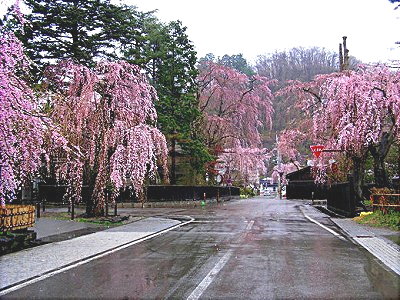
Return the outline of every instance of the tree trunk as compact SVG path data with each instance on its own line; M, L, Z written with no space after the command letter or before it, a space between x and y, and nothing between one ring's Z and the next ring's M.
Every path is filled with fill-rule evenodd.
M365 160L362 158L353 158L353 178L354 184L353 186L356 203L363 206L363 201L362 203L363 199L364 201L362 189L364 184L364 182Z
M171 145L171 175L170 173L171 180L171 184L176 184L176 142L175 138L172 138Z
M398 162L397 171L397 175L399 179L400 177L400 142L398 145L398 160L397 164Z
M384 133L380 142L378 145L369 147L369 150L373 158L374 168L374 174L375 184L379 187L390 187L391 185L386 171L385 164L385 159L388 153L393 140L390 133Z
M375 183L377 186L378 187L390 187L390 183L387 174L384 164L384 160L381 157L377 156L373 156L374 162L374 173Z
M98 178L100 170L99 169L99 165L98 161L94 164L94 168L90 170L91 173L89 177L88 188L89 198L86 204L86 215L89 217L100 216L104 214L104 209L102 209L100 202L99 204L99 199L98 190L96 190L96 182Z
M89 217L93 217L95 214L94 209L95 211L95 205L93 195L94 188L96 176L95 176L92 174L89 179L88 186L88 193L89 197L86 202L86 216Z

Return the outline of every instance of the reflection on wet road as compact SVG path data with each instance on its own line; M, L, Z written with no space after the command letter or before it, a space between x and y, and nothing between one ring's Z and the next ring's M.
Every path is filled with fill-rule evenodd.
M30 298L101 298L124 299L134 298L157 299L245 299L298 298L397 298L399 294L399 277L387 271L365 251L345 239L340 239L327 229L339 232L326 215L313 211L312 219L324 226L322 227L306 218L301 210L305 208L301 202L258 198L228 202L210 207L175 211L176 215L191 215L196 221L150 240L135 245L20 289L3 297Z

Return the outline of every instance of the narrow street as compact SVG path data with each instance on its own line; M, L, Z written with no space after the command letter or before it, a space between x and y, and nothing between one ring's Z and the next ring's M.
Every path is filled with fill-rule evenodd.
M166 233L29 285L3 296L2 299L15 298L86 298L128 299L133 298L158 299L219 299L330 298L397 298L399 294L399 277L388 271L366 251L345 238L328 216L301 201L291 201L257 197L252 199L236 200L204 208L168 211L168 217L191 216L195 221Z

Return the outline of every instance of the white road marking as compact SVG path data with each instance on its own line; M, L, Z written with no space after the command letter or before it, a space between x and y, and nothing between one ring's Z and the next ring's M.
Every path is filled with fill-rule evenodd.
M231 256L233 251L232 250L228 250L228 251L218 262L214 267L206 276L196 288L188 297L187 300L197 300L203 293L211 283L212 283L216 276L219 272L224 266L227 262Z
M188 297L187 300L196 300L200 298L200 297L211 283L212 283L216 276L219 272L224 266L227 262L231 256L233 252L233 250L228 250L228 251L218 262L214 267L205 277L201 282L195 289ZM253 226L255 221L251 220L247 225L245 230L250 231ZM243 233L244 236L247 233Z
M251 229L254 224L254 220L251 220L247 226L246 229L247 231L251 230Z
M150 239L185 225L190 223L194 221L195 219L189 216L190 220L173 226L166 229L134 241L128 243L106 251L88 258L84 259L72 264L55 270L48 273L42 274L38 276L6 289L0 291L0 296L2 296L9 293L29 285L45 279L60 273L67 271L71 269L87 263L91 261L121 250L131 246Z
M226 221L220 220L195 220L191 223L223 223Z
M346 241L346 239L338 233L324 225L308 216L303 210L301 207L300 209L304 216L306 218L310 221L316 224L329 232L340 239Z

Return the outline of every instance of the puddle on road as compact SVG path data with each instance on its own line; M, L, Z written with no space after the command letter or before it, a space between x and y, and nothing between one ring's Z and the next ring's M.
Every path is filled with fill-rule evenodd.
M375 257L368 253L367 256L368 263L365 267L365 270L369 278L371 283L376 290L382 295L384 299L397 299L400 294L400 282L399 278L393 271L391 272L386 271L384 267L379 263Z
M397 235L390 235L384 237L390 240L400 246L400 234L395 234Z

